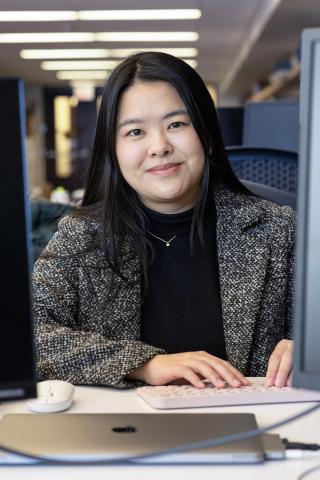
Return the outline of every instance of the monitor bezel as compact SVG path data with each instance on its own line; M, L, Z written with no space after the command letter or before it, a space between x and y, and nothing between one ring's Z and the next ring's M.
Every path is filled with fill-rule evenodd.
M314 74L314 66L313 57L315 44L320 41L320 29L305 29L302 34L302 51L301 72L300 95L300 141L299 164L298 197L298 209L297 214L298 220L296 241L297 247L296 268L295 304L294 327L294 341L295 339L293 374L293 386L319 390L320 388L320 368L318 373L314 373L306 370L304 366L305 350L305 334L306 289L308 232L309 189L311 165L310 150L311 120L312 110L311 106L313 87L312 83Z
M7 88L15 91L17 96L15 99L17 110L17 116L19 116L18 127L16 133L17 144L19 144L21 153L17 167L19 170L16 175L21 179L21 184L19 180L20 193L19 202L22 201L22 214L21 218L24 223L23 228L25 232L25 247L26 257L22 260L26 263L23 268L28 268L29 272L28 283L30 295L30 299L28 303L28 311L25 316L30 324L31 339L30 350L31 355L30 376L28 379L21 379L17 378L12 381L5 381L0 384L0 403L13 400L20 400L28 398L33 398L37 396L37 390L36 385L37 381L35 361L36 357L34 338L34 333L33 314L31 292L31 276L33 260L32 255L31 230L32 232L30 203L28 197L28 173L25 146L26 134L26 112L24 83L20 78L8 77L0 77L0 85L6 84Z

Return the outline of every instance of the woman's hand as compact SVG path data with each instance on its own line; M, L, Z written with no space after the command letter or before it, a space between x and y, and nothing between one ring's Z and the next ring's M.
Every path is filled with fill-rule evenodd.
M204 351L198 351L196 352L188 352L173 354L165 354L157 355L140 367L128 375L128 378L142 380L151 385L162 385L177 382L183 380L198 388L203 388L205 385L202 379L208 379L215 387L222 388L227 384L233 387L238 387L249 384L248 380L235 368L228 362L211 355Z
M272 386L274 385L280 387L291 385L292 376L293 356L293 341L284 339L279 342L276 346L269 359L268 367L266 377L266 386Z

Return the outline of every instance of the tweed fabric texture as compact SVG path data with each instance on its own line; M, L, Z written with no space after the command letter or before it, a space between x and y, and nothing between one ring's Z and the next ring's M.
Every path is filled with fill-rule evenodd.
M122 278L111 270L100 248L89 249L93 237L99 230L99 224L91 219L68 216L60 221L58 230L45 249L46 255L40 257L35 265L33 276L34 306L38 377L42 379L59 378L78 384L107 385L122 388L137 386L138 382L127 380L126 375L156 355L164 351L140 341L140 332L142 271L129 239L124 246L121 257L121 270L126 278ZM228 360L247 376L265 376L269 356L280 339L292 337L292 320L295 212L289 207L280 207L260 198L235 192L222 184L215 186L214 196L217 214L217 243L224 331Z

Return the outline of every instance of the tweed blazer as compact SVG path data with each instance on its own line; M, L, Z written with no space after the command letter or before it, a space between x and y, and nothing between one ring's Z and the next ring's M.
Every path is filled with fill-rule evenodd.
M60 221L58 230L35 265L33 277L37 362L39 379L59 378L78 384L107 385L122 388L136 386L137 382L126 379L127 375L157 354L166 352L140 341L141 295L142 275L141 267L129 240L124 246L121 257L121 266L125 280L111 270L100 248L88 249L93 237L99 230L99 224L91 219L68 216ZM217 240L223 323L228 361L247 376L265 376L269 357L277 343L284 338L292 338L292 320L295 212L289 207L280 207L258 197L235 192L222 184L215 186L213 197L216 205L217 219Z

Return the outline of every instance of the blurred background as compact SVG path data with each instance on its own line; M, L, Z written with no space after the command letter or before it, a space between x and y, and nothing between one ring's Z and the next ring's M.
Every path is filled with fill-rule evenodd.
M170 53L187 61L204 79L218 109L225 142L228 147L242 146L275 148L294 153L298 152L299 124L298 114L300 55L300 36L303 28L320 27L320 0L134 0L57 0L50 2L43 0L0 0L0 77L21 77L25 81L27 129L27 154L31 195L60 202L75 202L81 197L86 167L89 159L102 87L110 71L131 52L154 49Z

